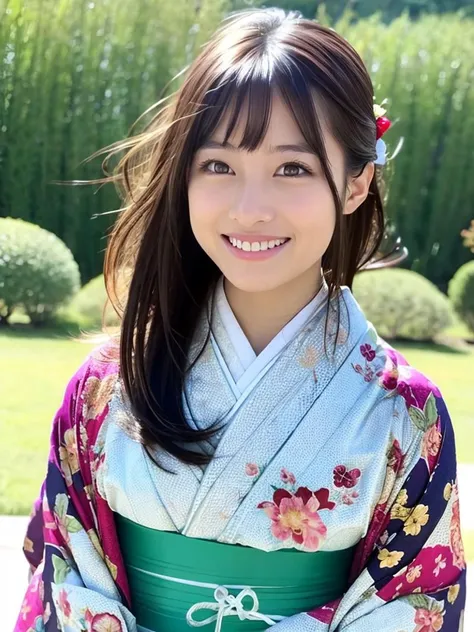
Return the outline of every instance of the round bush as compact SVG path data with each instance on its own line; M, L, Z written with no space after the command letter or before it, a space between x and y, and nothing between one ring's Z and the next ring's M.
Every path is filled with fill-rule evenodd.
M69 307L72 312L79 315L83 323L88 327L99 328L104 324L111 327L119 325L119 319L109 302L107 305L104 319L104 307L107 301L107 295L105 287L104 276L99 275L83 286L71 303Z
M450 282L448 289L448 295L455 310L474 334L474 261L471 261L460 267Z
M401 269L382 269L359 273L355 278L353 291L368 320L373 324L381 336L389 339L398 338L410 339L422 341L431 340L444 329L452 325L453 317L449 299L429 281L422 276L412 271Z
M80 286L80 275L78 266L70 250L57 236L33 224L15 218L0 218L0 312L4 321L8 319L14 309L19 307L23 308L33 324L43 323L50 319L56 310L76 293Z

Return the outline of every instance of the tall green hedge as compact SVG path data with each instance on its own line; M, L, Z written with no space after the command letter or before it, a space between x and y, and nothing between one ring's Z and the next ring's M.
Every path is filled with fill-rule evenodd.
M405 141L402 150L387 170L389 186L388 212L410 253L410 266L444 289L457 268L469 258L469 253L462 245L460 233L473 217L474 181L472 170L474 156L474 20L454 14L440 16L430 15L412 23L405 15L387 25L382 24L377 16L352 24L342 21L335 26L355 47L363 57L371 72L378 100L389 98L388 115L395 123L385 136L389 148L394 149L402 136Z
M84 165L79 164L98 149L124 137L137 117L159 99L166 84L191 60L225 13L225 0L57 0L0 0L0 216L20 217L54 232L69 246L80 266L84 282L101 271L106 228L111 224L113 214L91 219L97 214L117 209L119 204L113 187L71 187L51 184L52 180L91 179L101 175L100 160Z
M36 0L0 0L0 216L20 217L54 232L68 244L80 266L84 282L101 271L105 232L114 216L92 217L119 207L113 187L69 187L49 184L52 180L86 179L100 176L100 160L83 166L79 163L99 148L124 137L133 121L159 98L168 80L190 61L226 12L227 0ZM459 233L471 221L474 179L471 175L474 141L474 21L454 15L427 16L413 24L405 16L385 26L377 16L352 24L346 19L335 25L363 55L374 78L378 99L390 98L389 114L396 122L386 136L392 149L402 135L406 141L390 172L389 212L410 252L413 268L443 286L470 254L461 244Z

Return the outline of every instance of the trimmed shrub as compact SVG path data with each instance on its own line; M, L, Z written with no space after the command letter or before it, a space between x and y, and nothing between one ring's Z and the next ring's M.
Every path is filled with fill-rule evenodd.
M80 278L79 269L70 250L57 236L35 225L19 219L7 218L0 218L0 318L6 322L15 308L22 308L33 324L41 324L51 320L57 309L71 299L80 287Z
M452 325L453 319L450 303L446 296L429 281L417 273L402 269L381 269L383 270L366 271L356 275L353 291L369 321L373 324L381 336L390 339L399 338L423 341L431 340L444 329Z
M455 310L474 334L474 261L471 261L460 267L449 284L448 295Z
M107 305L104 319L104 307L106 306L107 296L103 275L99 275L82 287L71 303L68 309L73 313L78 315L83 326L94 328L101 328L103 324L109 327L119 326L120 321L109 302Z

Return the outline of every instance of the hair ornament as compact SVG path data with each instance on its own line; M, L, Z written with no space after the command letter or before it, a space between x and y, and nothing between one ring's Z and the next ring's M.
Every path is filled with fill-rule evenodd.
M386 165L386 145L382 138L382 137L392 124L390 119L385 116L386 112L385 108L382 105L374 104L373 110L376 121L376 147L375 147L377 156L374 162L377 165Z

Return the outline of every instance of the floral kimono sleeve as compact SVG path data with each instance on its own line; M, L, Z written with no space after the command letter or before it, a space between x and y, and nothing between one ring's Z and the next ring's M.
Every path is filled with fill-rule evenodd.
M95 441L101 423L107 412L108 402L117 379L117 365L110 362L102 362L91 356L70 381L63 402L54 419L47 472L38 501L35 503L25 539L24 549L32 574L14 632L99 632L136 632L135 619L127 607L128 590L115 531L112 512L95 491L94 472L101 457L100 445Z
M292 617L278 624L274 632L289 632L298 630L317 632L457 632L462 630L466 592L466 567L460 529L460 516L453 428L445 404L436 387L419 376L423 384L407 382L390 386L390 395L397 396L396 389L405 399L410 422L416 426L410 447L404 453L396 438L388 448L385 482L381 497L374 509L367 534L358 546L350 586L343 598L310 612Z

